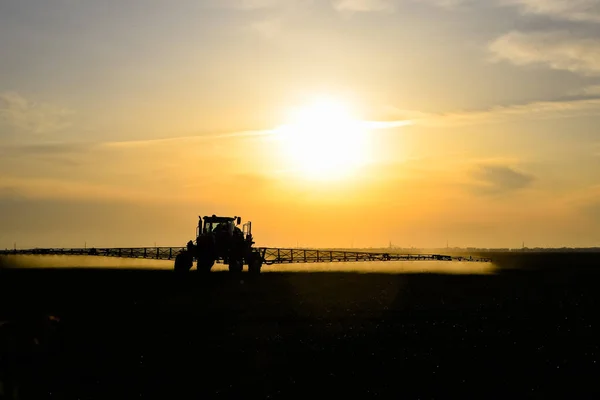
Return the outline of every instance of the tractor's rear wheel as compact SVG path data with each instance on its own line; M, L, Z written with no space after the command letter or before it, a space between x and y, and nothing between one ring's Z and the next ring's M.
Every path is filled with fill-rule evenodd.
M240 259L233 258L229 260L229 271L235 273L237 273L242 272L243 268L243 263L241 259Z
M259 254L253 253L249 259L248 262L248 272L252 274L260 274L262 265L262 258Z
M175 273L184 273L188 272L191 268L193 264L193 258L187 251L183 251L176 255L174 266Z

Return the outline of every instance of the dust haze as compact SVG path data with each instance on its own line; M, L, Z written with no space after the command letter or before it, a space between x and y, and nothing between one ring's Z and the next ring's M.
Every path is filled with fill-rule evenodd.
M436 261L392 261L386 262L376 261L374 262L350 262L277 264L264 266L263 273L276 272L333 272L397 274L410 273L466 274L493 274L496 268L492 263L484 262ZM9 255L0 257L0 268L27 268L31 269L40 268L70 268L127 269L154 270L172 270L173 260L129 259L123 258L76 256L48 255L39 256L35 255ZM227 271L227 265L216 263L212 271Z

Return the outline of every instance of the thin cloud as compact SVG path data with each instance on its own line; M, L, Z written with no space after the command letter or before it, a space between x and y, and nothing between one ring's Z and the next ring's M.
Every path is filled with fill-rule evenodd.
M595 85L584 88L582 91L582 94L592 96L600 96L600 85Z
M91 143L36 143L34 144L6 144L0 148L0 158L4 160L12 159L13 160L20 160L24 159L31 160L39 160L44 161L52 165L56 165L77 166L81 165L82 161L96 145Z
M544 101L515 105L499 106L483 110L476 110L441 113L430 113L417 111L388 108L388 113L391 117L386 120L376 121L365 120L358 122L363 129L374 130L382 130L413 126L443 127L481 125L488 124L494 124L526 119L535 119L539 120L588 116L600 116L600 97L587 98L561 101ZM247 138L248 139L274 137L277 133L277 128L269 129L199 135L145 140L110 142L106 142L101 145L110 148L124 148L166 144L171 143L205 141L223 139Z
M600 98L600 85L591 85L587 86L576 88L578 89L571 90L565 98L565 100L583 100Z
M504 194L512 192L529 187L534 182L534 177L525 173L517 171L509 166L505 165L480 165L471 173L476 182L471 186L474 191L481 194L491 195Z
M533 14L550 16L556 19L575 21L586 21L600 23L600 0L502 0L505 5L517 6L525 14Z
M183 142L205 141L209 140L222 139L249 138L260 138L271 137L277 134L278 128L273 129L257 130L253 130L224 133L208 134L192 136L185 136L169 138L128 141L124 141L106 142L102 144L103 147L112 148L117 148L140 147L151 145L158 145L170 143ZM359 121L359 125L364 129L377 130L390 129L412 125L414 121L408 120L396 120L394 121Z
M507 6L516 7L525 15L541 15L553 18L559 20L600 23L600 0L493 0L489 2L502 6ZM404 3L410 2L417 3L423 3L448 9L452 9L465 4L479 3L485 3L488 1L478 0L333 0L332 4L335 9L341 12L391 12L396 10Z
M124 141L106 142L102 144L103 147L114 148L143 147L142 146L182 142L187 142L202 141L218 139L241 138L249 138L269 136L274 134L275 130L251 130L247 131L224 133L209 134L190 136L184 136L168 138L151 139L145 140Z
M312 4L314 0L238 0L232 3L229 3L230 7L240 11L250 12L251 14L258 15L255 20L253 17L249 22L243 25L243 29L257 34L266 39L273 39L280 35L289 20L300 11L309 8Z
M93 147L93 144L83 143L62 143L40 143L16 145L6 145L0 148L0 155L3 157L13 156L18 157L32 155L63 155L80 154L88 150Z
M57 132L66 128L71 124L70 118L73 112L67 108L61 107L46 103L40 103L34 102L15 92L5 92L0 94L0 122L17 131L34 134L49 134Z
M388 129L392 129L400 127L410 126L414 124L414 122L410 120L399 120L395 121L362 121L360 125L365 129L374 130Z
M395 2L392 0L336 0L331 3L334 9L339 12L370 12L393 11L395 10Z
M544 65L557 70L564 70L588 76L600 75L600 41L594 38L576 36L567 31L535 32L528 33L516 31L512 31L498 38L489 45L489 49L495 61L508 61L519 66Z
M470 3L478 0L412 0L417 2L433 4L433 5L445 8L454 8L461 5L465 3Z
M243 10L256 10L274 8L280 7L289 4L298 2L298 0L227 0L222 3L225 7Z
M400 0L333 0L332 3L333 8L339 12L348 12L353 13L360 12L364 13L369 12L395 12L406 1ZM474 0L409 0L415 3L424 3L444 8L452 8Z
M600 116L600 98L586 98L573 100L557 101L542 101L517 105L499 106L484 110L477 110L443 113L426 113L414 111L398 110L399 120L394 122L404 123L408 120L411 125L417 125L435 127L440 127L474 125L500 123L526 119L536 119L541 120L545 119L568 118L587 116ZM395 121L389 121L390 125ZM409 120L405 118L411 116Z

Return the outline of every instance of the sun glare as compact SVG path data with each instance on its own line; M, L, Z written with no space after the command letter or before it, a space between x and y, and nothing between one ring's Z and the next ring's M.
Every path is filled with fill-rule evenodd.
M314 179L338 179L349 175L367 161L366 153L367 135L360 121L354 118L352 114L342 103L327 99L320 99L307 106L292 110L287 123L277 129L277 135L280 140L285 157L289 160L293 169L306 177Z

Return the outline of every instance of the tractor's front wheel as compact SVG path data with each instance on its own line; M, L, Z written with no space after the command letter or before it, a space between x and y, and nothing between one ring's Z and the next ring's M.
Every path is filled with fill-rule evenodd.
M193 264L193 258L187 251L183 251L176 255L174 266L175 273L184 273L188 272L191 268Z
M252 253L248 261L248 272L252 274L260 274L263 261L261 256L260 255L256 253Z
M202 272L205 273L210 272L211 269L214 264L215 260L213 258L207 257L200 257L197 262L197 266L196 267L198 272Z

